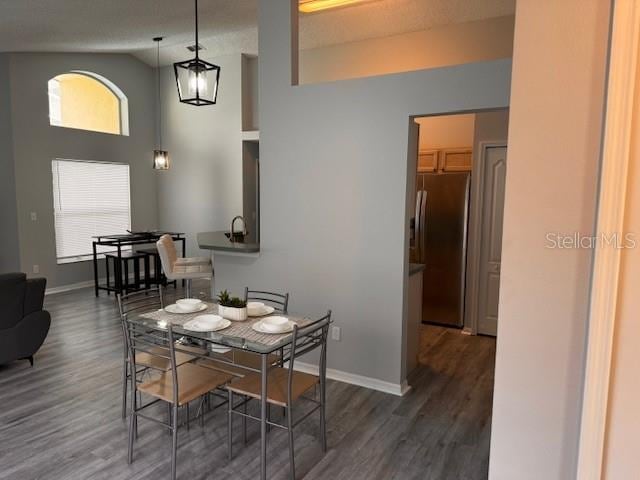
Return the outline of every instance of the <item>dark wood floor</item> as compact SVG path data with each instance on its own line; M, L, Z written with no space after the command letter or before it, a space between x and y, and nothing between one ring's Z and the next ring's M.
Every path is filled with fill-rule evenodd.
M26 360L0 367L0 479L116 480L169 478L170 437L156 425L141 421L133 465L126 464L126 426L120 417L120 395L122 340L113 297L94 298L90 289L46 297L46 307L53 316L51 331L32 368ZM318 432L316 417L308 419L296 429L296 457L297 477L308 479L482 479L487 477L495 343L492 338L463 336L459 331L425 326L422 337L421 367L413 375L411 393L402 398L334 381L328 384L328 434L329 452L323 456L317 440ZM179 433L178 476L183 479L256 479L259 471L259 434L257 425L250 425L248 447L235 446L235 458L229 463L226 457L226 415L219 409L208 415L204 429L196 422ZM286 433L275 429L269 435L269 479L289 478Z

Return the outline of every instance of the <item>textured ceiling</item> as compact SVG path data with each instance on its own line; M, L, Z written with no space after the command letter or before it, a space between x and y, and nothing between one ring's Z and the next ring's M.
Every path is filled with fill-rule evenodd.
M193 2L186 0L0 0L0 51L63 52L129 52L151 64L155 63L155 50L151 39L155 36L163 36L161 63L166 64L190 56L184 47L193 43ZM303 49L432 28L436 26L514 14L516 0L379 0L352 7L302 16L300 20L300 42ZM257 54L257 0L200 0L200 42L207 49L206 57L243 52Z

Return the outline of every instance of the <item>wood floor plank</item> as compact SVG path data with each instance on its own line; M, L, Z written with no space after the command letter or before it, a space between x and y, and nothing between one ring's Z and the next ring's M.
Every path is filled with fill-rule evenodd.
M52 327L46 342L36 356L33 369L25 360L0 367L0 479L105 480L152 480L170 477L170 437L162 428L141 420L133 465L126 463L127 425L120 418L120 388L123 353L122 333L113 296L94 297L91 288L46 297L45 305L52 315ZM411 392L402 398L330 380L327 387L328 454L321 453L317 413L308 418L295 431L297 478L341 480L368 479L450 479L479 480L487 477L495 349L495 340L487 337L470 337L442 327L423 326L419 366L410 378ZM190 430L179 431L178 474L181 479L258 479L259 467L259 425L249 421L248 445L242 445L239 418L234 421L234 459L226 460L226 413L223 407L207 414L204 429L194 420ZM275 429L269 433L269 479L289 479L289 469L286 432ZM194 283L194 290L207 292L208 285ZM161 418L166 410L159 406L155 412ZM257 415L257 403L249 409ZM169 290L169 296L181 293Z

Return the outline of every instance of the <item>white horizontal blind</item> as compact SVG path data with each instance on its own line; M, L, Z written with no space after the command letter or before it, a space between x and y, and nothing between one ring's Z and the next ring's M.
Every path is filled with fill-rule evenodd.
M92 237L100 235L125 234L131 227L129 165L112 163L66 160L53 160L52 165L56 245L57 258L59 263L83 259L92 254ZM112 247L99 247L98 253L114 249Z

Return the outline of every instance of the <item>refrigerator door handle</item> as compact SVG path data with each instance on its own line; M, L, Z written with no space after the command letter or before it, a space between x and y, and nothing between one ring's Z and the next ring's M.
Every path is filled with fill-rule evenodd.
M417 191L416 218L416 242L418 249L418 259L419 263L425 263L426 237L426 212L427 192L423 190Z

